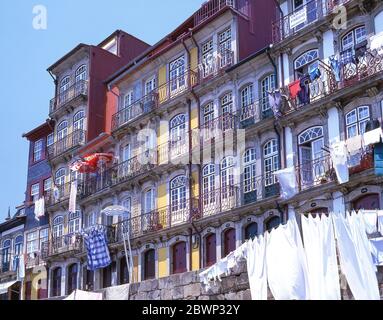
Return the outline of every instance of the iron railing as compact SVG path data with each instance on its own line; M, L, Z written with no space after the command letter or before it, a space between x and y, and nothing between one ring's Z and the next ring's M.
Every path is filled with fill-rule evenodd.
M223 50L216 55L211 54L204 58L198 66L199 76L200 83L203 83L221 75L224 70L234 64L234 52L231 50Z
M26 255L26 268L28 269L44 264L44 261L41 256L41 252L35 252Z
M57 255L70 252L77 253L81 253L83 250L83 244L82 237L77 234L73 234L69 235L54 237L50 240L46 242L42 243L41 254L42 259L45 259L50 256Z
M207 121L200 126L200 132L202 141L206 141L211 139L220 137L224 132L230 130L234 130L238 128L238 117L234 114L230 113L226 113L218 117Z
M2 250L0 250L0 273L16 273L18 269L19 266L20 256L16 254L9 252L5 252Z
M86 131L79 129L77 129L48 147L47 150L49 159L52 159L59 156L68 151L72 149L81 145L85 144L86 140Z
M85 80L80 80L82 81L78 81L66 90L57 94L57 96L50 101L50 115L51 115L62 107L63 107L68 103L80 96L87 96L88 92L88 82Z
M138 117L142 115L150 113L153 110L158 106L158 95L155 91L149 94L134 102L130 105L122 109L112 116L112 130L114 131L124 126Z
M65 200L69 199L71 186L71 182L69 182L64 184L55 186L57 187L56 192L52 189L48 191L45 195L45 201L48 206L52 206L53 205L61 202Z

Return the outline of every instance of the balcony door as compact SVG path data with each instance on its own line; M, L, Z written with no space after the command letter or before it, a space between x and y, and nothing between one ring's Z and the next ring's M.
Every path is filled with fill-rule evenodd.
M64 220L62 216L57 216L53 221L53 249L56 250L60 249L63 245L64 243L63 239L64 227Z
M131 145L129 144L127 145L125 145L122 150L122 159L121 176L124 177L128 176L132 171L131 162L132 155L131 154Z
M11 240L5 240L3 243L1 255L1 261L2 263L1 268L2 272L6 272L9 271L10 267L10 263L11 257L10 252L11 254Z
M173 268L172 272L173 274L182 273L187 271L186 258L186 242L179 242L173 246Z
M150 189L145 192L144 191L143 208L142 227L143 231L149 231L153 230L158 222L157 215L154 211L155 209L155 198L154 189Z
M186 130L186 114L179 114L173 118L170 122L170 154L171 160L185 153L187 149L188 144L186 138L187 137Z
M173 96L178 94L184 90L187 84L186 85L185 64L185 58L186 57L182 56L173 61L169 64L169 69L170 91L170 95Z
M154 279L155 277L155 251L154 249L150 249L144 253L144 280Z
M170 201L171 217L171 221L172 225L180 223L185 222L188 217L187 207L186 192L186 176L178 176L170 182Z
M215 164L204 165L202 174L203 202L203 215L206 216L211 215L217 213L218 207L217 209L216 194L221 194L215 190Z
M232 58L232 39L231 28L229 28L219 34L218 37L219 46L218 50L220 57L220 61L219 65L221 69L232 64L233 63Z
M230 156L223 159L221 163L221 207L221 211L227 211L235 206L235 197L234 174L234 158Z
M216 263L216 236L215 234L211 234L207 236L206 235L205 242L205 267L209 267Z
M324 153L323 148L324 146L323 129L322 127L315 127L308 129L299 135L299 144L300 164L300 168L301 182L302 186L311 186L315 183L319 182L321 177L324 175L327 169L324 159Z
M236 248L236 239L235 230L234 228L230 228L224 232L223 238L224 246L224 256L226 257L229 253L233 252Z

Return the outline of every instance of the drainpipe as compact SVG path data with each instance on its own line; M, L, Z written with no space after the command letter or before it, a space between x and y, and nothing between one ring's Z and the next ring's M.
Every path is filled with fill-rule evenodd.
M270 51L272 49L272 45L268 45L270 46L266 49L266 53L269 59L269 60L273 66L274 70L274 74L276 82L276 89L280 88L279 87L278 74L278 70L274 60L273 60L271 56Z

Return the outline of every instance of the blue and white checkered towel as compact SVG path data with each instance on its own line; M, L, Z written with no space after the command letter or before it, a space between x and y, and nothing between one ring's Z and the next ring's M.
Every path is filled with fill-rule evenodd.
M87 258L88 260L87 265L87 269L93 271L97 269L105 268L111 264L111 260L107 244L106 235L105 230L101 228L95 228L97 227L89 229L91 230L83 232L82 233L85 245L87 252Z

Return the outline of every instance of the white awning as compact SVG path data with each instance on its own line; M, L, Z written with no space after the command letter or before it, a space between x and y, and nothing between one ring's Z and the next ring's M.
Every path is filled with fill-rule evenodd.
M66 298L63 300L103 300L103 296L102 293L88 292L80 290L76 289L78 290L73 291L71 295L70 295Z
M17 282L17 280L13 280L15 281L12 281L4 283L0 283L0 294L2 294L7 293L9 287L10 287Z

